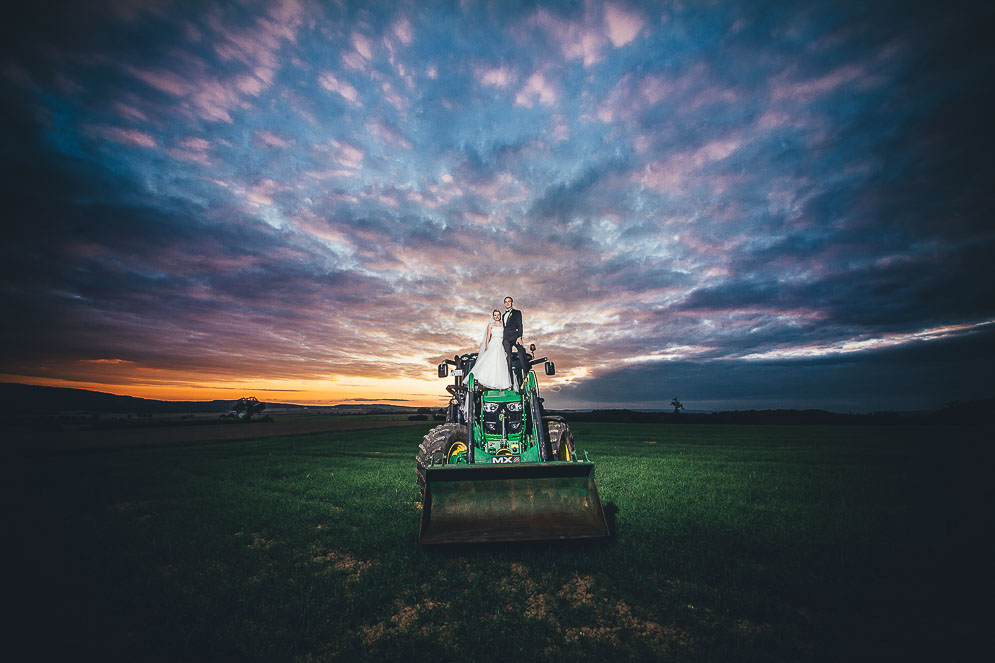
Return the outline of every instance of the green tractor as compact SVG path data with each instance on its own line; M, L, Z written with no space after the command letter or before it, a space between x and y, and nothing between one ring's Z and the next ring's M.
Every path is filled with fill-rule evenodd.
M492 390L476 385L470 372L478 353L458 355L437 367L440 379L453 375L454 383L446 386L451 396L445 422L426 434L416 455L418 480L422 498L422 516L419 534L419 543L436 544L608 537L608 527L594 477L594 463L578 458L570 430L561 417L545 415L533 365L543 364L547 375L555 374L555 365L546 358L534 359L535 346L531 344L524 368L516 355L512 364L520 389Z

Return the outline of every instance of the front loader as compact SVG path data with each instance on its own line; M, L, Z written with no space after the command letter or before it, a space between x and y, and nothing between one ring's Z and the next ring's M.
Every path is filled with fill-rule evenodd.
M555 375L555 366L545 358L533 360L535 348L532 344L524 367L516 356L513 361L519 389L495 390L480 387L469 373L478 353L459 355L438 365L438 377L448 377L452 366L453 384L446 386L451 395L446 422L431 430L424 438L416 455L418 480L422 496L422 515L418 542L425 544L440 544L608 537L607 523L594 478L594 463L578 458L570 430L561 417L545 416L533 365L544 364L546 375Z

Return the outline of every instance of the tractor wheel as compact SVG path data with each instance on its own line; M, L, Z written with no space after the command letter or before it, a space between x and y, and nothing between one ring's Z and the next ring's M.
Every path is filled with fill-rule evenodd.
M466 427L455 423L447 423L435 427L425 435L416 455L418 485L422 498L424 498L425 486L425 468L431 465L466 463L467 442L466 437Z
M547 426L548 434L553 460L564 461L571 461L576 459L576 452L573 437L566 423L558 421L548 421Z

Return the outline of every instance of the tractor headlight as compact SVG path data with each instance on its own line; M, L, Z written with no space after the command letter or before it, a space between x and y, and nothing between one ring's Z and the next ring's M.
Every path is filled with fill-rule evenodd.
M511 412L520 412L522 409L522 402L510 402L506 404L507 410Z
M495 402L487 402L483 404L483 411L488 413L492 413L497 411L499 407L499 404Z

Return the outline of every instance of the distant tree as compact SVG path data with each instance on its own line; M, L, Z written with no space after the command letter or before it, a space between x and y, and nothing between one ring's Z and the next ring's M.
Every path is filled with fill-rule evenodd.
M684 409L684 405L679 401L677 397L674 397L670 404L674 409L674 414L680 414L680 411Z

